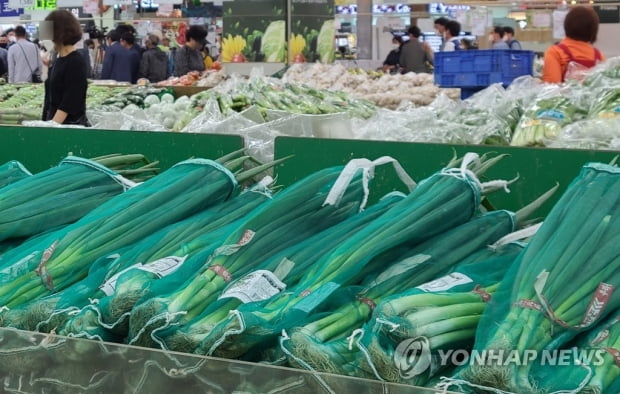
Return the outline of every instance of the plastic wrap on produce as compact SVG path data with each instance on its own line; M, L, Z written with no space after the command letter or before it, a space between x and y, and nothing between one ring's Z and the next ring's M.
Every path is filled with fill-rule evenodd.
M87 117L93 128L97 129L131 131L168 131L163 125L150 121L143 113L137 112L133 114L129 114L124 112L106 112L87 109Z
M592 119L584 120L570 124L564 127L559 135L554 139L545 141L545 145L549 147L557 148L592 149L603 150L601 149L620 150L620 117L605 119Z

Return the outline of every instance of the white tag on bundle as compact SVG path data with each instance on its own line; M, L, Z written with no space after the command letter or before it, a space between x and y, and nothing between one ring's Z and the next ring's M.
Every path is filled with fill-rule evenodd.
M174 256L170 256L136 267L137 268L144 271L150 272L156 275L160 278L162 278L175 272L187 259L188 255L182 257Z
M459 273L452 273L440 278L416 287L418 289L428 292L434 292L445 291L450 289L456 286L473 282L471 278L463 274Z
M218 299L231 298L236 298L245 303L260 301L268 299L284 290L287 286L277 278L272 272L265 270L258 270L248 274L234 283L227 289L222 294Z

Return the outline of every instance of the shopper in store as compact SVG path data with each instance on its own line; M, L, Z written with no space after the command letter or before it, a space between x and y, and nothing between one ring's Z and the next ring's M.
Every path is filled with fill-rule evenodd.
M193 25L189 27L186 33L186 43L181 48L177 49L174 55L174 76L182 76L192 71L197 71L201 72L205 70L204 60L201 51L206 43L207 30L203 26Z
M9 40L7 35L8 34L4 33L0 35L0 48L4 49L8 49L9 44Z
M492 44L491 50L492 49L496 50L501 49L510 49L507 43L503 40L504 34L504 29L500 26L495 26L493 29L489 38Z
M35 44L26 39L26 29L22 26L17 26L14 30L15 36L17 40L14 45L11 45L8 50L8 63L9 83L18 83L41 82L40 77L42 68L41 59L39 54L39 50Z
M444 35L445 39L445 42L443 51L446 52L458 50L462 49L461 45L461 41L459 37L461 31L461 27L459 22L453 20L446 22Z
M8 73L8 50L6 49L8 45L8 38L7 36L3 34L0 38L0 77L5 77ZM2 42L4 42L4 46L2 46Z
M514 38L515 33L513 28L509 26L505 26L504 28L503 26L504 36L504 40L508 46L510 50L522 50L522 47L519 41Z
M564 21L565 38L559 43L552 46L545 52L542 78L544 82L553 83L559 83L569 79L574 80L582 79L586 71L605 59L602 53L593 46L597 38L599 26L599 19L597 14L591 7L577 6L569 11Z
M139 78L146 78L152 83L163 81L168 78L168 55L162 51L159 45L159 37L154 34L149 34L145 42L146 49L142 56L139 73Z
M52 32L54 48L58 56L49 72L49 76L45 83L45 94L43 116L43 120L51 121L61 124L68 124L87 125L86 114L87 75L83 57L79 53L75 46L82 38L82 30L78 21L71 12L64 10L54 10L44 20L53 24Z
M408 30L408 38L401 48L401 52L399 60L402 74L410 72L421 73L432 73L433 53L428 43L421 43L419 40L421 33L420 29L416 26L411 26Z
M8 41L8 47L9 47L16 43L17 39L15 33L15 29L11 28L10 28L6 30L5 33L7 35Z
M135 29L132 25L126 24L119 24L115 30L119 33L121 37L125 34L129 34L133 36L133 43L129 49L130 49L136 53L140 59L144 51L144 48L140 47L136 39L137 33Z
M441 37L441 42L440 51L444 51L445 41L445 37L446 25L450 20L444 17L440 17L434 20L434 26L435 30L440 37Z
M122 47L129 51L129 61L128 66L130 74L130 81L133 85L137 82L140 65L141 58L137 51L134 49L135 41L135 37L131 32L126 32L121 34L120 41L119 41Z
M93 40L87 39L89 40L84 40L83 47L77 51L83 56L87 74L87 77L90 78L92 77L92 68L90 52L90 47L94 45L92 41Z
M104 57L101 78L105 80L114 80L120 82L131 82L133 77L131 67L135 57L130 50L127 49L120 44L120 35L116 29L107 34L107 48Z
M395 73L399 71L400 53L401 47L403 43L401 37L397 35L393 35L392 42L392 49L388 54L383 64L382 68L383 72L390 73Z

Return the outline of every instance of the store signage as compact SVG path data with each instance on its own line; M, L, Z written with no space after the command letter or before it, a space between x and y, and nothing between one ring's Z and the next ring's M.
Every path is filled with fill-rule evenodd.
M620 7L616 5L607 5L603 3L613 3L617 4L617 0L603 0L601 1L597 1L594 9L598 15L600 23L611 24L620 23Z
M374 4L372 10L373 14L398 13L405 13L407 14L411 12L411 7L407 4ZM336 14L353 15L357 14L357 5L344 5L340 6L336 6Z
M23 13L23 11L18 8L12 8L9 4L9 0L0 0L0 17L18 17L19 15Z

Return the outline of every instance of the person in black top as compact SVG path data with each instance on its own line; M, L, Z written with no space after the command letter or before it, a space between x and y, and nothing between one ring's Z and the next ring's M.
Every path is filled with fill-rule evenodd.
M402 41L400 36L394 35L392 41L393 48L392 49L387 56L383 64L383 72L395 73L399 71L400 49L402 45Z
M64 10L54 10L44 20L52 23L53 43L58 56L49 72L49 76L45 83L45 94L43 120L51 120L60 124L74 124L87 125L86 114L86 105L87 83L86 67L83 58L77 50L74 45L82 39L82 30L78 21L71 12Z
M192 71L204 72L205 68L204 61L201 51L206 43L207 30L203 26L193 25L192 24L186 33L186 41L185 45L176 51L174 59L174 76L180 77Z

